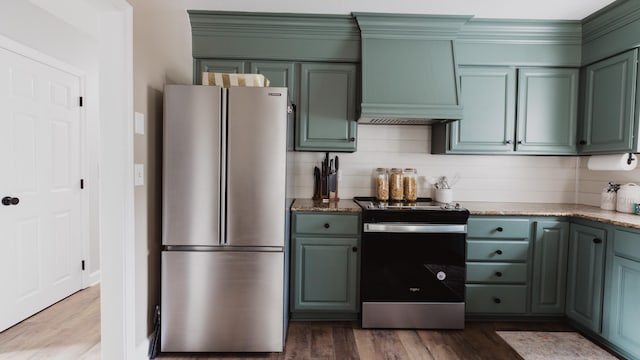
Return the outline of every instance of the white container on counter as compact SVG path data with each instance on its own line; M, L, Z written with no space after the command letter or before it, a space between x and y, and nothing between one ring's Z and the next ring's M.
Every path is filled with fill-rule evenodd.
M640 186L633 183L629 183L621 186L617 193L616 208L618 212L630 213L634 213L634 203L640 203Z
M435 201L441 203L451 203L453 200L453 193L452 189L448 188L447 189L443 189L437 188L439 189L435 189Z

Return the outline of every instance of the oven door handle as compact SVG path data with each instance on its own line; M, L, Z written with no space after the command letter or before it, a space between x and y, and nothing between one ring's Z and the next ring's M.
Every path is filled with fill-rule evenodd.
M366 232L391 233L454 233L467 234L467 224L431 224L409 223L365 223L363 231Z

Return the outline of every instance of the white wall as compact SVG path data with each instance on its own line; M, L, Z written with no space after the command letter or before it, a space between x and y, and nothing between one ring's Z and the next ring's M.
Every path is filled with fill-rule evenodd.
M431 127L427 126L375 125L358 125L358 151L354 153L330 153L331 158L336 155L340 158L341 177L339 185L339 197L344 198L375 195L372 180L373 171L378 167L415 167L419 175L419 196L431 196L432 187L426 182L429 177L447 176L450 180L458 175L459 179L454 186L454 201L546 202L555 203L572 203L576 202L577 182L576 166L579 158L572 156L521 156L505 155L501 156L435 155L430 154ZM295 153L295 197L311 198L313 190L313 168L324 157L324 153Z

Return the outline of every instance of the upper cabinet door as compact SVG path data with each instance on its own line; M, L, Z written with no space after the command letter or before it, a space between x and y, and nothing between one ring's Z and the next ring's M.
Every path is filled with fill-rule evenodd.
M462 103L464 107L462 120L450 123L450 148L449 153L509 153L514 151L513 140L515 129L515 107L516 85L515 69L506 67L460 67L459 71Z
M248 62L240 60L229 60L207 59L199 59L195 61L194 84L202 85L202 73L205 72L234 73L246 73L248 69Z
M307 63L302 63L301 68L301 74L296 134L296 150L315 151L346 151L351 152L356 150L356 134L357 128L355 103L356 99L356 80L357 68L355 64Z
M576 147L578 88L579 70L571 68L521 68L518 74L517 134L516 145L516 151L520 153L551 154L576 154Z
M271 61L255 62L251 61L251 73L263 74L270 82L270 87L284 87L288 88L289 99L293 104L297 103L297 90L295 84L296 77L295 74L295 63L291 62Z
M581 153L587 153L625 152L633 150L635 141L633 137L634 121L638 50L635 49L590 65L586 69L586 77L582 136L580 140Z

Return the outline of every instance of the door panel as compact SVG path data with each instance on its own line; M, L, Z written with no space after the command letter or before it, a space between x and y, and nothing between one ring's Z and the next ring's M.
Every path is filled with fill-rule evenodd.
M0 308L11 309L0 314L0 331L24 319L80 289L82 285L81 259L82 251L81 234L82 228L80 180L81 118L78 100L80 93L80 81L79 77L7 50L0 48L0 133L5 134L0 146L0 166L4 170L0 174L0 197L9 196L20 200L16 205L0 206L0 226L3 230L0 246L3 250L0 254L0 282L6 290L0 300Z
M163 245L218 245L220 236L220 215L219 211L220 193L220 156L221 136L220 122L221 116L221 91L219 87L201 86L170 85L165 87L164 118L163 193Z
M200 252L164 251L162 255L162 296L161 351L172 352L256 352L269 352L282 351L283 346L284 256L282 252L240 252L224 251Z
M226 178L226 244L234 246L284 246L285 227L286 169L287 143L287 88L259 88L237 87L229 89L229 93Z

